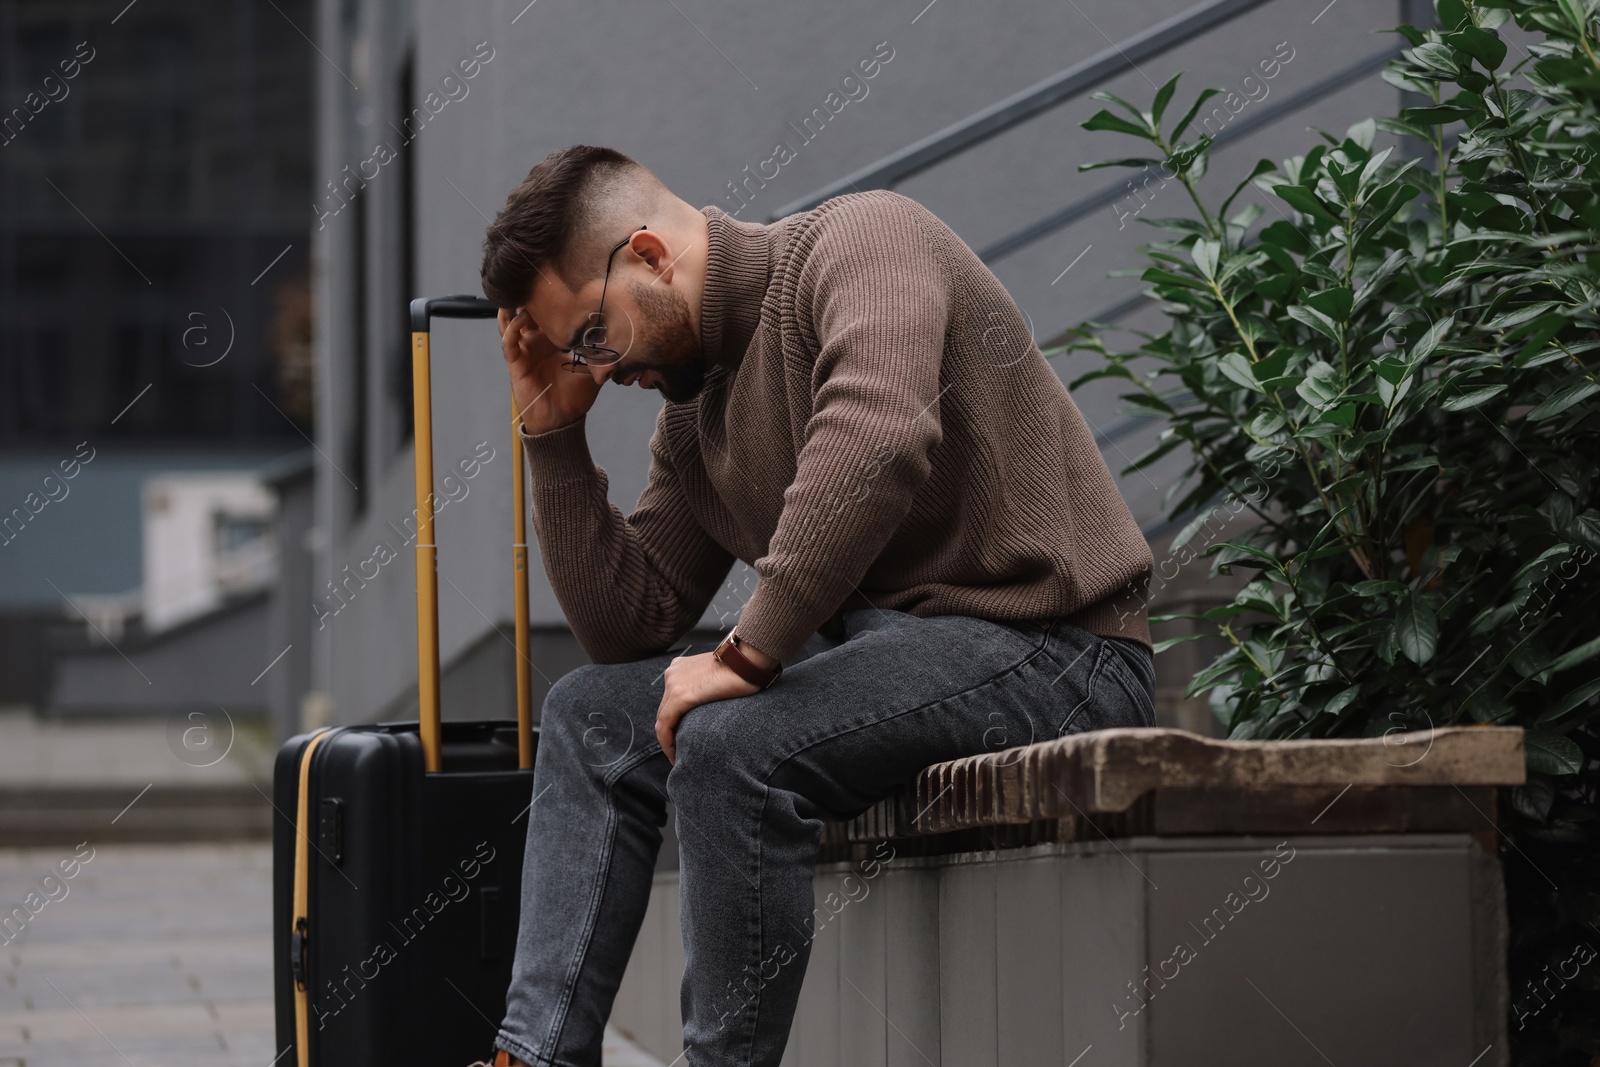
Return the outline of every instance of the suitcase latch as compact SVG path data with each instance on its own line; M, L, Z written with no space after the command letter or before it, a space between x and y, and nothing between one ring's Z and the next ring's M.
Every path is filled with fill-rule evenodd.
M290 956L291 973L297 989L303 990L307 988L308 971L307 960L308 939L306 918L302 916L296 919L294 929L291 935Z
M319 809L318 826L318 849L331 864L338 865L342 860L342 801L338 798L330 797L321 800Z

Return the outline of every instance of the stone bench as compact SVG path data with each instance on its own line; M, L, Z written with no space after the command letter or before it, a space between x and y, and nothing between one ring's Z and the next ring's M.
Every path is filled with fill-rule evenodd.
M1520 729L1467 727L1350 740L1220 741L1167 729L1119 729L1079 735L929 767L900 795L825 833L810 967L785 1064L1137 1067L1448 1063L1486 1067L1507 1062L1506 915L1496 850L1497 789L1525 780ZM612 1022L668 1062L679 1053L677 872L662 871Z

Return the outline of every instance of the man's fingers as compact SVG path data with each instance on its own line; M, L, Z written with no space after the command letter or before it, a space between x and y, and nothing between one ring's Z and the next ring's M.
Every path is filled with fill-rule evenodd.
M679 724L689 708L684 702L681 696L674 694L668 685L659 706L655 727L658 741L669 760L675 762L675 734Z
M679 716L671 716L659 712L655 727L657 739L670 762L675 762L675 731Z
M523 330L518 320L522 313L518 311L516 315L504 318L501 333L503 353L508 363L514 365L522 360L524 356ZM508 315L503 308L499 314L503 317Z

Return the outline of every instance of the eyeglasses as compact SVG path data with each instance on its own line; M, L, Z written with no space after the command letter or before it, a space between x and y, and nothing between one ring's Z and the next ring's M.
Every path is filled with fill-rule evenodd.
M612 366L622 359L623 354L606 345L607 337L603 316L604 301L609 282L609 275L616 252L628 244L635 233L646 230L648 226L641 226L616 246L609 252L599 307L589 317L590 325L584 329L579 343L566 351L572 358L566 367L578 373L586 366Z

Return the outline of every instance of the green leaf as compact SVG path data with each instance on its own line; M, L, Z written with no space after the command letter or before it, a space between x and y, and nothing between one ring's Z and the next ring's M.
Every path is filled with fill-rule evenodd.
M1249 184L1262 175L1274 172L1278 168L1270 160L1260 159L1254 166L1247 176L1242 180L1238 184L1222 204L1218 211L1218 216L1225 216L1234 200Z
M1214 279L1220 254L1220 243L1212 240L1197 240L1190 249L1191 257L1200 273L1208 279Z
M1410 108L1402 110L1401 115L1402 119L1420 127L1436 126L1471 118L1478 113L1470 109L1451 105Z
M1507 386L1502 384L1480 387L1464 393L1459 392L1444 401L1441 406L1448 411L1455 412L1473 409L1506 391Z
M1118 132L1138 137L1145 140L1154 140L1148 130L1113 114L1107 110L1103 109L1082 124L1082 128L1092 131L1101 131Z
M1209 88L1201 92L1192 106L1175 127L1170 137L1171 143L1176 143L1181 139L1196 116L1207 100L1221 93L1221 89Z
M1274 246L1303 256L1310 251L1311 246L1306 236L1300 229L1286 220L1279 220L1263 228L1259 235L1264 246ZM1280 266L1292 267L1292 261L1288 263L1280 263Z
M1271 410L1264 410L1253 418L1247 429L1251 436L1260 439L1268 438L1282 429L1286 421L1281 413Z
M1347 129L1346 138L1365 150L1370 151L1374 140L1376 127L1374 118L1367 118L1352 125Z
M1354 702L1360 694L1361 689L1360 685L1353 685L1335 694L1322 709L1325 714L1336 714Z
M1159 129L1164 112L1174 93L1183 72L1179 72L1164 84L1158 91L1154 99L1151 110L1152 125Z
M1587 702L1600 693L1600 679L1595 679L1578 687L1557 700L1551 708L1539 716L1537 722L1541 724L1558 719Z
M1392 355L1386 355L1375 361L1372 366L1376 374L1390 385L1396 385L1407 376L1410 364Z
M1258 392L1264 392L1254 373L1252 366L1244 356L1237 352L1229 352L1218 359L1218 368L1225 377L1239 385Z
M1461 0L1436 0L1435 8L1439 18L1440 25L1446 30L1452 30L1468 19L1465 3Z
M1339 391L1337 386L1338 372L1328 363L1320 361L1313 364L1308 370L1305 378L1296 388L1297 394L1315 409L1327 408L1337 398Z
M1132 103L1113 93L1101 89L1091 94L1091 99L1115 103L1134 116L1141 116L1142 112Z
M1471 56L1491 72L1497 69L1506 57L1507 49L1506 45L1496 33L1473 26L1465 26L1459 31L1445 35L1445 41Z
M1071 380L1068 384L1069 390L1077 390L1083 385L1093 381L1109 378L1118 378L1126 380L1134 380L1134 375L1124 366L1120 364L1111 364L1106 366L1094 369ZM1047 350L1044 354L1049 357L1051 353ZM1067 349L1062 349L1057 354L1067 351Z
M1481 328L1488 330L1508 330L1538 318L1550 311L1562 307L1561 303L1550 301L1544 301L1525 305L1503 313L1481 324ZM1555 335L1553 330L1549 336Z
M1220 658L1208 667L1197 673L1186 688L1185 697L1191 696L1210 688L1223 679L1241 669L1241 657L1233 652Z
M1264 561L1276 568L1279 564L1279 557L1253 546L1234 542L1218 542L1207 548L1206 555L1214 555L1225 549L1246 556Z
M1308 326L1337 343L1339 337L1337 324L1327 315L1312 307L1299 305L1291 305L1285 310L1289 317Z
M1402 137L1410 137L1425 141L1431 137L1432 132L1428 127L1396 118L1378 118L1377 123L1378 129Z
M1545 774L1562 775L1578 773L1584 762L1582 751L1576 743L1561 735L1543 731L1531 730L1524 734L1525 755L1528 768Z
M1558 5L1571 24L1573 29L1580 38L1587 34L1587 24L1594 6L1592 0L1557 0Z
M1401 583L1396 581L1379 579L1357 581L1351 588L1360 596L1371 596L1388 595L1402 591L1406 587Z
M1350 289L1342 286L1309 294L1304 297L1304 303L1325 315L1335 323L1342 324L1348 321L1353 303L1353 295Z
M1552 673L1558 673L1588 661L1600 654L1600 638L1595 638L1572 649L1551 662L1548 669Z
M1394 633L1400 651L1415 664L1422 665L1431 660L1436 650L1437 638L1437 618L1427 599L1413 592L1401 603L1394 622Z
M1443 43L1430 42L1409 50L1409 54L1420 64L1454 79L1461 71L1451 48Z
M1140 276L1143 281L1159 284L1179 286L1208 292L1207 287L1199 280L1172 272L1152 267L1142 272Z
M1300 212L1318 217L1331 224L1341 224L1341 219L1326 203L1311 190L1297 185L1280 185L1273 188L1275 194Z
M1437 348L1443 337L1454 324L1455 315L1451 314L1433 324L1420 340L1412 348L1411 357L1414 362L1419 362L1427 358Z
M1153 644L1153 653L1158 654L1178 645L1200 639L1208 635L1201 633L1196 633L1178 637L1160 640Z
M1357 244L1363 244L1372 234L1380 232L1399 211L1404 205L1420 195L1420 190L1409 184L1400 188L1383 208L1362 223L1355 239Z
M1121 167L1142 169L1154 166L1158 166L1164 161L1153 158L1139 157L1122 158L1106 160L1079 165L1077 169L1082 172L1111 167Z
M1329 410L1324 411L1321 417L1329 422L1342 427L1349 428L1354 426L1357 404L1347 402ZM1345 481L1353 481L1365 482L1365 476L1355 479L1348 479Z
M1595 394L1600 392L1600 385L1590 381L1579 381L1567 385L1557 390L1548 396L1527 415L1528 421L1540 421L1554 416Z

